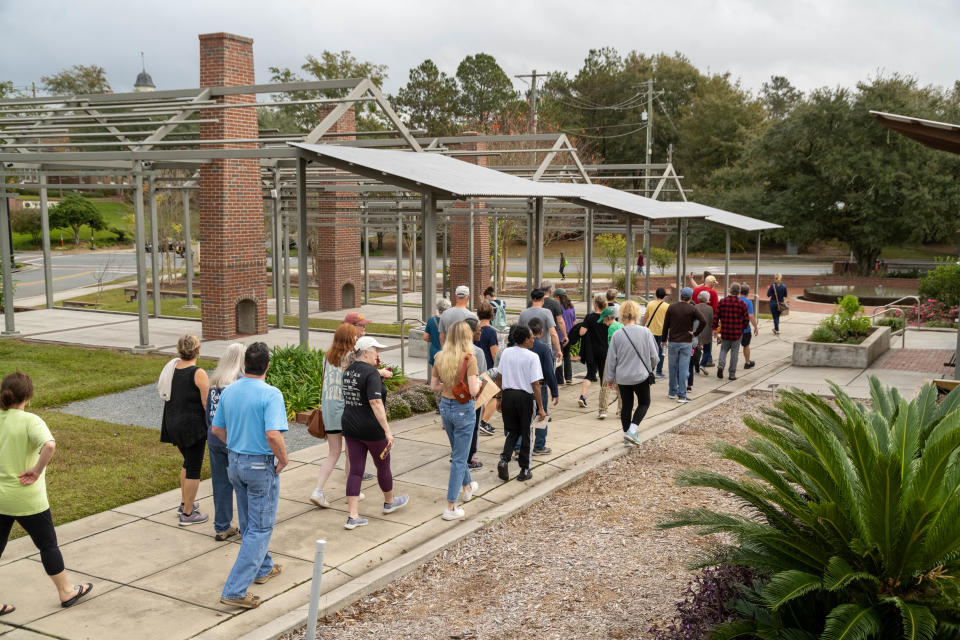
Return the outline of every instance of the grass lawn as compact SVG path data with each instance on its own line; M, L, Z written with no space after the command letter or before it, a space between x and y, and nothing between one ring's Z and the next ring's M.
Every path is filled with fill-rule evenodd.
M100 210L104 220L105 228L99 231L94 232L95 243L99 246L111 246L117 244L116 235L108 229L112 227L117 227L128 231L125 244L131 242L133 233L132 225L128 225L126 217L134 212L132 206L122 202L111 200L93 200L94 205ZM51 229L51 246L55 249L60 246L60 234L62 230L64 248L74 248L72 228ZM27 250L39 248L39 243L34 243L33 237L29 234L13 232L14 250ZM82 226L80 234L81 246L85 246L89 243L90 235L90 227ZM40 210L35 210L38 216ZM51 193L51 200L55 196Z
M7 339L0 342L0 376L18 370L29 374L34 381L35 395L32 406L45 408L116 392L155 382L168 357L157 355L137 355L104 349L90 349L82 347L36 344ZM215 361L202 359L200 365L209 369L215 367Z
M123 287L104 291L98 294L94 293L73 298L78 301L98 303L103 310L138 313L138 304L137 300L129 301ZM200 300L195 297L194 301L198 308L191 309L185 308L186 298L177 298L161 299L161 315L194 318L201 318L201 312L199 306ZM149 295L147 301L148 312L153 314L153 296ZM58 302L56 306L63 306L62 302Z

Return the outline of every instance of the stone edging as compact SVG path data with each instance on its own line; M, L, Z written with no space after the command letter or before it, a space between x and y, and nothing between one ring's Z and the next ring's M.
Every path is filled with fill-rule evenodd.
M550 494L578 480L601 465L628 453L631 449L619 446L619 441L577 462L575 468L565 470L501 504L463 522L415 549L401 555L320 596L319 617L324 617L354 603L364 596L385 586L413 570L459 541L496 520L505 519L525 509ZM296 603L295 608L253 631L238 637L228 633L229 621L194 636L202 640L225 637L241 640L272 640L305 624L310 594L310 582L306 582L273 599L293 599ZM641 441L647 441L702 413L710 410L729 400L754 390L757 384L790 366L790 358L786 357L777 362L765 377L708 403L692 412L654 424L641 432Z

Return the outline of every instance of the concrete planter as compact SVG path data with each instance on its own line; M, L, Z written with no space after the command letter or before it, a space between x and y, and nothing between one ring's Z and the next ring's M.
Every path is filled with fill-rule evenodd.
M798 341L793 343L792 365L798 366L854 368L866 368L890 347L891 327L874 327L872 332L862 343L855 345L812 342L808 341Z

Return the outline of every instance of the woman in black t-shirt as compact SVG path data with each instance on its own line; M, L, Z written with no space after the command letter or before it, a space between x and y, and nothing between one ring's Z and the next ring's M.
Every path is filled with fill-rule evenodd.
M368 519L360 517L358 512L361 483L368 451L372 457L377 470L378 483L384 495L383 513L388 514L406 505L409 499L407 495L393 497L393 482L390 464L390 452L394 441L386 415L386 389L378 370L379 360L378 349L386 348L373 337L363 336L357 340L355 360L343 374L342 389L344 408L341 421L350 466L347 481L346 494L349 513L345 526L348 530L368 524Z
M607 327L600 321L600 314L607 306L607 301L604 295L600 294L594 298L594 311L585 317L580 327L581 345L580 353L581 360L587 367L587 372L582 384L578 404L582 408L586 408L587 404L586 394L592 382L596 382L598 373L602 373L605 363L607 348Z

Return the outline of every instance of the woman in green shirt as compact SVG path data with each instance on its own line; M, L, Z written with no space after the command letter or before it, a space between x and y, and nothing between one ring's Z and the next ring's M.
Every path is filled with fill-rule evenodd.
M41 418L24 410L33 395L33 386L30 377L24 373L16 372L6 376L0 385L0 558L4 550L14 521L18 522L27 532L40 552L42 565L56 586L62 607L70 607L92 590L93 584L75 585L68 580L57 541L45 488L45 469L55 451L55 442L47 426ZM12 613L15 607L3 603L0 607L0 616Z

